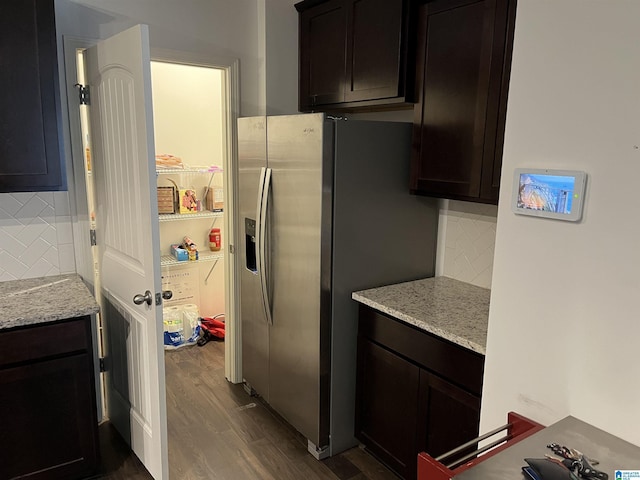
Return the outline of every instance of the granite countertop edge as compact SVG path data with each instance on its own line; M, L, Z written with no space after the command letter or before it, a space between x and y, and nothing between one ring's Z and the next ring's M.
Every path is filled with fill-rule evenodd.
M48 323L95 314L99 311L99 307L95 299L79 275L75 274L62 275L4 282L0 282L0 330L5 330L33 325Z
M446 277L433 277L428 279L424 279L355 292L352 293L352 299L386 314L394 318L482 355L486 355L486 336L490 290ZM455 298L441 298L436 289L430 290L434 286L456 288ZM394 292L392 301L383 301L375 297L388 297L389 292ZM421 292L424 288L424 296L429 298L416 300L415 292ZM439 310L435 314L432 310Z

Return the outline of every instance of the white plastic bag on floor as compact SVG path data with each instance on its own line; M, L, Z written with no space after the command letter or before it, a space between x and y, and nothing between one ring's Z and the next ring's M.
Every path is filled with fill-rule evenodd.
M192 345L196 343L199 337L200 328L199 323L199 319L200 315L198 306L194 304L186 304L182 306L182 316L184 328L185 342Z
M174 349L179 347L185 345L184 326L183 319L182 308L178 306L164 307L163 310L164 348L166 349Z
M173 350L188 345L195 345L200 336L199 313L199 309L197 305L193 304L186 304L167 307L163 308L164 342L164 346L166 350Z

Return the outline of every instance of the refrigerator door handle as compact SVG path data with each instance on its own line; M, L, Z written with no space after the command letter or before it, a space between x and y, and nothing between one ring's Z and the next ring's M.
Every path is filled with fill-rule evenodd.
M266 319L268 324L273 325L273 321L269 296L267 273L267 250L266 246L267 226L267 218L268 202L271 184L271 178L272 168L266 168L264 174L264 178L261 189L261 205L259 219L259 230L258 237L259 241L257 248L259 252L258 267L260 278L263 305L265 312Z
M260 175L257 192L256 212L255 217L256 221L255 236L255 244L256 266L256 274L260 277L261 264L260 259L261 231L260 226L262 222L261 219L264 184L266 172L266 167L261 167Z
M256 252L259 258L260 246L260 235L261 215L263 198L264 184L266 172L266 167L262 167L261 169L257 195L256 216Z

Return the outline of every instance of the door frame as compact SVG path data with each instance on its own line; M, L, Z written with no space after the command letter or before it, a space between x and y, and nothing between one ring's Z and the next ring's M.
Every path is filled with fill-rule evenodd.
M240 312L239 301L238 258L237 254L238 230L235 213L238 203L238 193L236 188L238 172L237 149L237 119L240 113L239 59L164 49L151 49L151 61L190 65L219 69L223 71L226 107L226 144L227 166L223 171L225 185L224 194L225 209L224 226L227 237L227 260L225 264L225 318L226 322L225 341L225 376L230 383L242 383L242 364ZM76 270L95 295L96 280L90 245L90 214L87 210L87 190L84 173L85 159L80 123L78 91L76 87L77 61L77 50L90 48L100 40L63 35L63 48L64 67L61 94L67 109L63 113L63 131L68 177L69 193L72 218ZM98 418L101 422L105 415L105 406L103 400L103 390L98 358L103 355L99 334L100 326L97 319L92 323L93 330L96 377L101 379L96 386L98 401Z
M85 158L81 124L79 95L76 85L78 63L76 51L93 47L99 40L67 36L63 36L64 71L61 82L61 101L67 108L63 110L64 121L63 122L64 145L68 179L70 208L71 212L76 271L86 284L94 296L98 298L99 283L93 261L90 232L91 226L85 170ZM100 370L99 358L104 356L102 341L100 312L92 317L92 336L95 348L93 348L98 416L98 423L102 422L106 414L104 377Z

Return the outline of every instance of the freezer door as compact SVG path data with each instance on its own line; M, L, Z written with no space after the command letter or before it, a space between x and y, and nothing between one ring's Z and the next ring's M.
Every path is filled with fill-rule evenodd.
M261 171L266 165L266 117L248 117L238 119L238 152L240 225L242 229L240 246L241 266L240 278L242 354L242 368L244 380L258 393L269 402L269 329L264 312L256 253L256 236L259 230L257 213Z
M269 249L269 275L273 324L270 331L269 388L269 402L274 409L319 448L328 444L328 419L330 352L330 266L333 121L326 121L323 114L307 114L268 117L267 134L268 165L271 169L271 196L268 217L270 228Z

